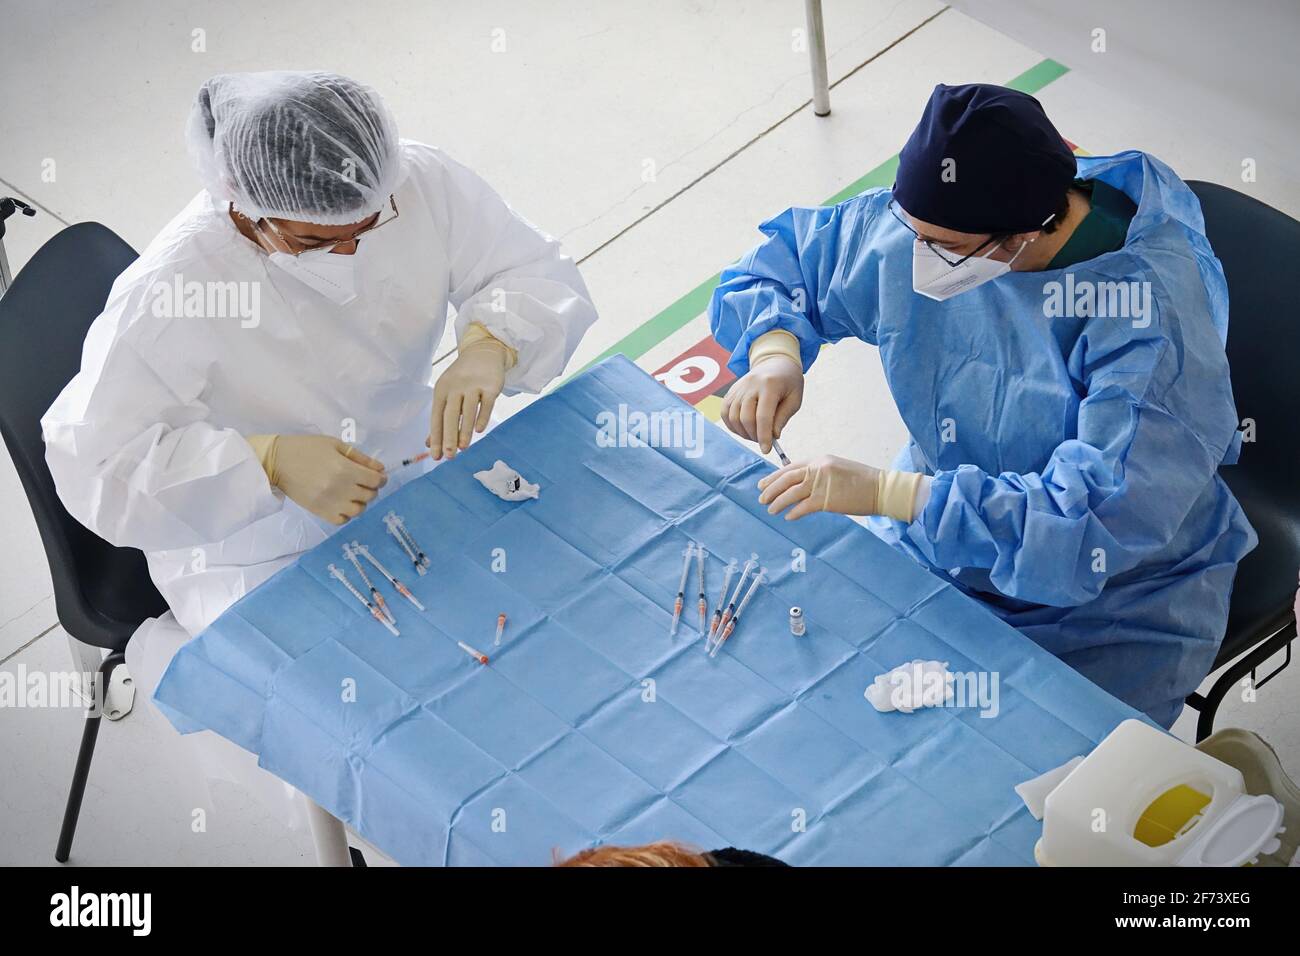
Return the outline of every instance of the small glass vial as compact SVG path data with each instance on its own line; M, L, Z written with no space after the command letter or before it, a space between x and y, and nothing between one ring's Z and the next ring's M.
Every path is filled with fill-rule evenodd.
M789 614L789 624L791 634L795 636L803 636L806 632L806 627L803 615L803 611L800 607L796 606L790 609Z

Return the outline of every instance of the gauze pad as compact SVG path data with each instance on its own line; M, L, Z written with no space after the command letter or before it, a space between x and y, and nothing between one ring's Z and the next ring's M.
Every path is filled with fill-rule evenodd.
M518 473L501 460L497 460L491 469L474 473L474 477L489 490L503 500L516 501L527 499L535 499L539 497L539 486L528 482Z

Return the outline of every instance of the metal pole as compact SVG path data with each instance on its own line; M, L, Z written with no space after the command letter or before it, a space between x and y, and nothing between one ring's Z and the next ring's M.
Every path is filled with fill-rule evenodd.
M809 43L809 50L813 89L813 103L815 115L826 116L831 112L829 92L827 53L821 0L805 0L806 18Z

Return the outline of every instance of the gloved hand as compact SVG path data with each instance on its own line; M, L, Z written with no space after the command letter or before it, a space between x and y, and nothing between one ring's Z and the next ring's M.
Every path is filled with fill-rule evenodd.
M435 385L429 438L425 441L436 460L454 457L458 449L468 448L473 430L482 433L489 423L492 409L504 386L506 372L515 364L515 352L476 324L470 326L460 345L457 358L438 379Z
M324 435L254 435L246 438L257 454L271 484L308 511L337 526L361 513L387 481L384 465L342 441Z
M780 438L784 427L801 406L804 387L804 376L800 361L783 351L773 351L756 358L757 343L752 351L750 370L730 387L723 403L721 417L731 431L749 440L758 442L764 454L770 453L772 438Z
M917 489L923 476L917 473L885 470L834 456L822 456L807 462L795 462L766 476L757 483L761 490L759 502L767 505L770 515L789 508L785 520L795 520L808 514L823 511L854 515L882 515L909 522L913 519Z

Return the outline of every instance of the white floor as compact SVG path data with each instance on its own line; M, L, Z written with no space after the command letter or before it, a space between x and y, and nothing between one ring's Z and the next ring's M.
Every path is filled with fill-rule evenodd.
M898 151L934 82L1005 82L1038 63L1043 56L929 0L827 0L833 111L828 119L811 115L806 52L794 42L803 26L802 4L794 1L551 2L391 3L378 21L369 6L326 0L305 3L95 2L69 6L0 0L0 29L9 40L0 68L0 190L40 206L37 219L12 219L6 245L15 269L66 223L98 219L140 248L196 189L180 133L194 88L213 72L320 66L364 78L386 94L406 136L436 143L481 172L528 218L562 239L583 268L602 316L574 360L576 369L703 282L755 241L755 223L791 204L823 202ZM277 823L248 795L226 785L209 796L188 780L176 735L140 701L131 716L103 727L73 858L76 863L297 864L311 862L310 839ZM1239 152L1193 123L1146 109L1074 72L1037 94L1064 135L1094 154L1132 147L1154 151L1187 177L1222 181L1300 216L1300 188L1276 176L1250 186L1239 183ZM0 720L0 864L50 862L81 720L74 709L3 709ZM831 452L870 461L888 462L904 435L871 348L844 342L821 359L785 444L793 454ZM0 502L7 517L7 546L0 551L0 667L67 670L67 639L57 623L43 551L11 462L0 454ZM1293 776L1300 778L1300 667L1293 667L1260 692L1257 702L1226 704L1218 723L1257 730L1278 749ZM645 352L639 363L651 371L704 337L708 328L698 317ZM197 809L205 810L206 830L192 826ZM1187 714L1175 730L1191 734Z

